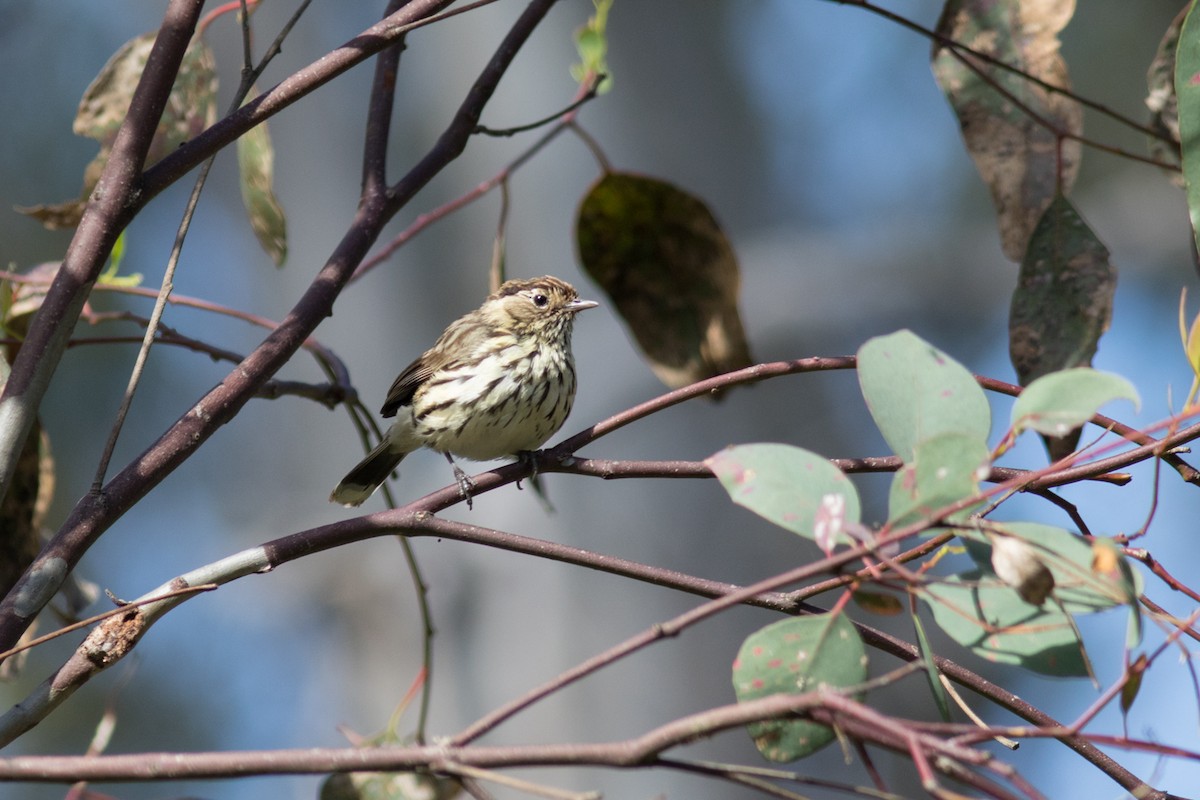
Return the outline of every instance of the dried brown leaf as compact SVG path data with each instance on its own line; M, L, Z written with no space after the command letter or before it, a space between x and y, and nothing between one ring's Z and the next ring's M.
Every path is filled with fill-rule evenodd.
M964 52L935 43L933 50L933 71L959 119L965 143L992 196L997 212L1003 250L1010 259L1019 262L1040 216L1058 192L1066 192L1075 180L1082 148L1077 140L1061 138L1059 133L1082 133L1082 109L1076 101ZM948 0L937 28L938 33L1018 69L1035 78L1068 90L1070 86L1066 65L1059 51L1058 34L1074 13L1075 0Z

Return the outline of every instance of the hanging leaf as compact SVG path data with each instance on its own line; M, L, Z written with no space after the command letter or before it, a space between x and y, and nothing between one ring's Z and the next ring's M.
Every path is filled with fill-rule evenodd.
M1055 604L1048 603L1040 607L1030 605L1011 588L989 573L974 570L947 578L926 588L925 597L937 624L947 635L985 659L998 663L1017 664L1041 674L1086 678L1088 669L1074 626Z
M237 140L237 149L241 195L252 228L261 246L277 267L282 266L287 256L286 216L273 191L274 165L274 152L267 123L263 122L248 131Z
M674 388L752 364L737 305L741 279L733 248L704 202L663 181L627 173L609 173L592 186L581 205L577 225L578 250L584 268L612 300L660 380Z
M894 453L907 463L913 461L918 443L945 434L956 433L984 443L990 430L990 410L982 390L970 372L957 362L910 331L903 330L893 334L868 340L858 351L858 374L861 389L875 423Z
M914 608L911 617L914 627L919 654L925 669L926 677L943 721L948 722L952 721L949 697L945 687L941 681L940 673L934 659L934 652L925 632L924 626Z
M1019 540L1031 549L1052 576L1054 597L1071 613L1094 613L1128 603L1142 593L1141 575L1129 568L1124 556L1117 557L1127 568L1108 572L1097 568L1094 544L1066 529L1037 523L1009 522L995 526L1001 533L982 533L968 529L960 530L968 554L985 572L994 575L994 543L1001 538Z
M891 595L862 589L853 590L853 600L858 606L866 611L883 616L896 616L903 612L903 606L897 598Z
M822 532L823 548L828 552L835 543L851 543L844 527L860 521L860 504L857 492L849 479L826 459L812 452L784 444L765 443L729 447L710 457L704 462L715 474L734 502L745 507L777 525L815 541L822 524L828 527ZM832 505L838 507L837 524L831 523L829 510Z
M603 94L612 90L611 71L606 61L607 51L607 19L614 0L593 0L595 14L575 32L575 40L580 62L571 66L571 75L576 82L583 84L590 82L595 76L604 75L606 80L597 87L597 94Z
M1089 677L1089 664L1075 625L1067 614L1095 613L1128 603L1131 593L1134 598L1142 592L1141 576L1132 569L1117 576L1099 573L1093 566L1094 554L1089 542L1067 530L1042 524L1013 522L999 526L993 531L960 530L967 552L979 567L928 585L925 597L937 623L952 638L988 660L1019 665L1046 675ZM993 546L1000 538L1018 539L1035 554L1040 566L1051 574L1053 602L1034 603L1038 596L1025 597L1009 583L1021 583L1019 575L996 576Z
M1117 272L1109 261L1109 252L1080 216L1066 197L1059 195L1047 209L1034 233L1022 264L1018 283L1013 296L1010 321L1010 355L1022 386L1027 386L1038 377L1065 369L1090 365L1100 338L1109 326Z
M799 694L823 687L846 688L862 683L867 675L867 658L862 641L852 623L842 614L826 614L820 616L785 619L760 629L745 640L733 665L733 684L739 702L780 694ZM746 726L762 756L777 762L793 761L817 751L834 739L834 731L823 725L810 721L789 719L759 722Z
M1009 326L1010 357L1022 386L1052 372L1091 365L1101 337L1110 324L1117 274L1109 259L1109 253L1065 196L1058 195L1047 209L1033 234L1021 266L1018 282L1012 298ZM1061 437L1051 436L1045 440L1052 459L1057 460L1072 453L1078 444L1078 432Z
M1189 209L1195 240L1200 244L1200 16L1193 1L1183 22L1176 54L1174 81L1178 110L1179 137L1181 146L1182 165Z
M1180 136L1178 102L1175 86L1176 57L1181 31L1188 10L1185 6L1174 19L1165 33L1147 72L1148 93L1145 102L1151 112L1150 127L1161 135L1149 137L1150 154L1159 161L1180 164ZM1172 179L1183 186L1182 176L1172 173Z
M20 212L36 218L47 228L75 227L106 162L117 132L127 116L132 97L144 70L157 33L151 32L128 41L112 56L86 90L81 100L73 126L75 134L97 140L101 146L100 151L86 169L80 198L63 203L17 208ZM146 166L151 165L215 122L217 80L213 52L201 39L195 38L186 50L176 79L146 157Z
M1077 140L1060 139L1043 121L1062 131L1078 135L1082 132L1082 110L1078 103L1060 93L1051 92L1020 75L995 66L961 50L934 43L932 58L933 73L959 120L966 146L989 189L997 212L1003 250L1012 261L1020 260L1039 218L1057 193L1068 191L1076 177L1082 148ZM947 0L937 27L938 34L987 55L1054 86L1070 89L1066 64L1059 52L1058 34L1074 14L1075 0Z

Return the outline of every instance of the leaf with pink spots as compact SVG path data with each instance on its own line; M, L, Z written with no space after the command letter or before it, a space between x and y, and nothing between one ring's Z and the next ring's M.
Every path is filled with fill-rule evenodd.
M781 694L800 694L824 688L845 689L861 683L867 678L867 659L862 641L852 623L842 613L786 619L760 629L745 640L733 665L734 690L740 702ZM752 723L746 727L759 751L769 760L779 762L795 761L817 751L834 739L834 732L826 726L804 719L788 718Z
M824 457L810 451L784 444L763 443L729 447L705 460L734 502L747 508L779 526L810 539L816 539L828 553L838 543L851 543L845 527L859 523L861 511L858 494L850 480Z

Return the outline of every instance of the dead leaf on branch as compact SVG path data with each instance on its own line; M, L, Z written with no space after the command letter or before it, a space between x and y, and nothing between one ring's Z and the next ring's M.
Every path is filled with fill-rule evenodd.
M237 149L241 195L253 231L260 245L277 267L282 266L287 256L287 228L285 214L274 192L274 150L267 123L263 122L245 133L237 140Z
M659 379L673 389L753 363L737 307L741 275L732 246L709 209L701 200L665 182L641 175L613 172L602 177L587 193L578 212L577 235L580 259L585 269L610 297Z
M80 198L60 203L20 207L18 211L39 220L48 229L76 227L107 160L118 131L128 113L134 92L143 73L157 34L153 31L126 42L109 60L84 92L72 128L77 135L97 140L101 144L100 152L86 168ZM146 158L146 166L156 162L215 122L217 81L214 56L207 44L198 38L192 41L185 53L165 109L157 127Z
M1067 193L1077 174L1082 147L1077 140L1061 138L1056 131L1078 135L1082 133L1082 109L1076 101L966 53L935 43L932 55L933 73L960 121L965 144L990 191L997 211L1003 251L1012 261L1022 260L1028 240L1046 208L1058 192ZM1007 64L1035 78L1064 89L1070 88L1066 64L1060 53L1058 34L1074 14L1075 0L948 0L936 30L939 34Z

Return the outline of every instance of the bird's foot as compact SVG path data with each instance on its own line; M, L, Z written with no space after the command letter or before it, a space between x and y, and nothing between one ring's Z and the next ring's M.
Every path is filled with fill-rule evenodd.
M473 510L473 493L475 488L475 484L471 477L457 465L449 453L444 454L452 468L455 479L461 498L466 501L466 504L469 510Z

